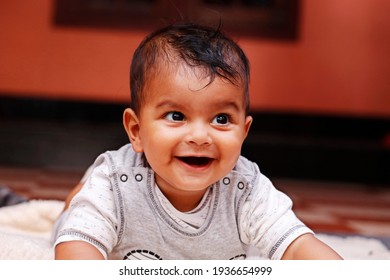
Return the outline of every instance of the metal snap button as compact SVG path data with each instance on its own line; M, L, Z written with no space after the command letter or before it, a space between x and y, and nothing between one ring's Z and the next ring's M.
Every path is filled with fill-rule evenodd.
M226 185L230 184L230 178L226 177L224 178L223 179L223 184Z
M140 174L136 174L135 176L135 180L138 182L142 181L143 180L143 176Z
M126 182L128 180L128 176L126 174L122 174L120 177L120 179L122 182Z

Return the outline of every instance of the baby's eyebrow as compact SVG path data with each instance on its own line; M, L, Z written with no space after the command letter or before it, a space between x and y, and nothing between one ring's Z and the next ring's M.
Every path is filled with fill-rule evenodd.
M241 110L241 106L235 102L231 101L221 101L223 102L219 102L216 106L217 109L233 109L235 111L239 111Z
M238 112L242 110L242 106L236 102L227 100L225 101L220 101L214 104L210 107L215 109L214 110L222 111L225 110L232 110ZM178 110L179 109L185 107L185 105L173 100L164 100L156 104L156 109L165 108L173 108Z
M162 101L158 103L157 102L156 108L158 109L162 107L166 107L171 108L180 106L181 105L177 102L170 100L164 100Z

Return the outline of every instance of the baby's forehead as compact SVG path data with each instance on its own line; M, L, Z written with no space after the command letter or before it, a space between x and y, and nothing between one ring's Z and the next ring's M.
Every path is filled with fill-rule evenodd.
M245 86L243 82L237 83L233 83L229 80L219 76L212 77L206 68L202 66L192 67L183 62L175 64L165 64L161 65L159 70L148 76L145 82L144 90L142 94L143 96L144 104L150 102L155 102L158 100L172 99L171 94L173 92L178 92L182 96L190 99L183 99L187 101L192 99L188 94L189 93L197 94L203 92L207 92L213 88L217 87L219 91L213 91L214 96L227 96L223 93L230 92L234 92L233 98L237 101L238 97L238 106L241 106L240 102L245 109L247 103L245 91ZM224 99L220 101L226 101Z

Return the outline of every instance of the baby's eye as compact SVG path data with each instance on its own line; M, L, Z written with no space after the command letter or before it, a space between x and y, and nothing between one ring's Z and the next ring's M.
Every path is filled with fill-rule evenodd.
M185 119L183 114L179 112L175 111L174 112L170 112L166 114L165 118L170 121L177 122L183 121Z
M229 116L225 114L218 114L212 121L213 124L221 125L225 125L229 124L230 120Z

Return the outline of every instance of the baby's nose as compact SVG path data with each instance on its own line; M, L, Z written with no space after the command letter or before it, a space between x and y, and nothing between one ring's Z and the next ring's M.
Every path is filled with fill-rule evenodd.
M212 139L210 135L209 130L210 128L208 124L205 124L201 122L194 122L196 123L192 123L189 127L189 130L187 136L187 142L192 144L201 145L208 145L212 143Z

